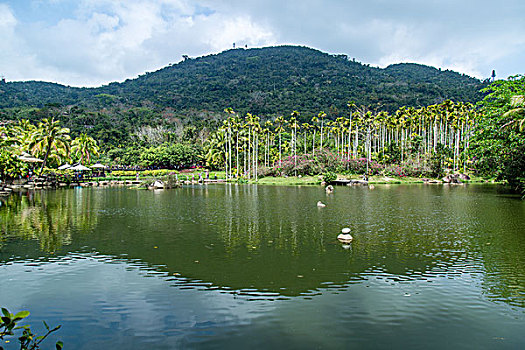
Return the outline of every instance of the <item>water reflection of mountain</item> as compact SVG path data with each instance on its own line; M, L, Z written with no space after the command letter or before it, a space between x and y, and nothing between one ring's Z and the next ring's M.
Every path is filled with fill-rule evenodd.
M389 278L398 280L433 279L442 276L459 279L463 273L483 273L483 287L489 297L523 307L524 267L524 215L522 203L482 193L487 189L466 188L379 187L372 191L361 188L340 188L330 197L318 188L234 186L208 186L161 192L136 191L121 189L43 192L32 198L13 199L0 209L3 237L10 237L0 251L2 261L16 257L39 258L44 251L63 255L70 251L96 251L102 254L132 261L140 260L160 271L183 277L177 283L201 281L222 288L273 292L286 296L314 293L317 289L332 285L343 285L379 271ZM343 225L351 227L356 239L346 251L334 238ZM25 244L13 236L38 240L40 246ZM320 198L329 205L320 210L314 205Z

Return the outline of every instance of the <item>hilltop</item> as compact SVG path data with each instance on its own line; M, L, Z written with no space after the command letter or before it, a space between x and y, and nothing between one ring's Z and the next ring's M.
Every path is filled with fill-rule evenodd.
M115 82L96 88L78 88L52 83L33 81L0 83L0 108L19 107L41 107L47 104L77 105L92 109L114 105L129 107L149 106L158 109L169 108L182 115L195 110L218 112L229 106L240 112L248 112L265 115L273 115L298 110L303 113L316 113L322 109L334 116L343 111L348 100L377 109L393 111L402 106L420 106L438 103L446 99L474 102L480 99L479 90L483 84L480 80L455 72L417 64L403 63L380 68L357 62L346 55L333 55L309 48L296 46L280 46L252 49L232 49L217 54L194 58L187 58L183 61L120 83Z

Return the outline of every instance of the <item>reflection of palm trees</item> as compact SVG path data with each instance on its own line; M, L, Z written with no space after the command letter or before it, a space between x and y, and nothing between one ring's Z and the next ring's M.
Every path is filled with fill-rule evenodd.
M38 240L42 251L53 252L62 246L71 244L72 240L71 234L72 230L80 232L90 232L99 220L91 210L96 198L90 190L83 191L81 197L76 196L74 191L65 190L53 192L33 192L24 197L12 196L7 199L5 206L0 212L2 219L0 229L3 234L14 234L20 238Z
M397 190L382 198L381 209L367 194L355 205L343 200L333 205L335 213L331 218L314 208L318 193L306 189L227 185L213 190L189 188L183 189L175 195L165 193L154 195L150 192L126 191L115 193L90 189L35 193L27 197L11 196L0 209L0 236L13 235L23 238L39 240L43 251L53 252L74 240L70 249L75 251L87 244L79 234L95 232L91 240L101 254L121 257L125 254L132 261L140 260L161 271L177 272L190 279L209 282L215 286L238 289L247 288L275 292L281 295L297 295L323 287L324 281L344 286L353 277L366 278L371 268L379 268L394 279L419 279L427 273L442 277L444 271L478 271L483 281L482 287L488 294L488 298L523 307L524 265L522 249L525 243L517 225L508 235L480 237L477 230L484 227L486 232L492 232L521 214L521 206L514 206L515 212L508 212L508 202L504 202L506 216L501 217L502 210L490 210L498 207L485 202L485 206L466 206L447 196L439 196L443 202L436 202L435 192L416 198L411 191L422 193L418 187L400 189L406 191L401 201ZM338 224L334 224L333 217L347 217L349 212L359 220L351 226L356 233L351 254L342 251L335 238L340 231ZM118 208L118 215L97 217L96 210L103 204L108 211ZM448 222L444 230L428 220L432 215ZM485 217L474 225L471 217ZM121 212L123 204L131 210L126 213ZM378 217L384 230L378 233ZM434 188L428 191L446 191L452 190ZM471 269L471 263L484 267ZM200 194L207 197L205 201L199 201ZM9 248L18 249L15 241ZM441 218L448 213L452 218ZM484 245L489 238L492 244ZM299 282L296 275L303 275Z

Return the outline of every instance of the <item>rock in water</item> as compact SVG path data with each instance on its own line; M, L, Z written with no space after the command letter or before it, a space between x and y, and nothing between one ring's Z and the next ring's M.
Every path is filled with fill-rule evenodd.
M342 231L342 233L337 236L337 238L340 242L345 243L350 243L353 239L353 238L350 234L350 228L343 228Z
M158 189L163 189L164 187L164 183L162 181L158 180L156 180L152 186L153 188Z
M337 237L338 240L343 243L350 243L353 239L353 237L349 234L339 234Z

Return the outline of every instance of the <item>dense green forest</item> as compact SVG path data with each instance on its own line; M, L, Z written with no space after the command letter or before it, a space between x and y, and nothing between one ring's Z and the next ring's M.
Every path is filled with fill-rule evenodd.
M0 85L0 108L19 107L42 107L47 104L76 105L93 109L112 106L127 107L146 107L156 109L170 109L182 116L192 115L193 111L221 112L225 107L231 107L242 113L248 112L260 115L274 116L281 113L287 114L294 110L299 110L303 113L316 113L322 109L335 117L340 116L349 100L372 109L392 112L403 106L420 107L442 102L447 99L474 103L483 97L478 93L483 83L476 79L451 71L442 71L435 68L416 64L398 64L382 69L357 62L346 55L332 55L309 48L293 46L281 46L256 49L233 49L218 54L195 58L186 57L184 61L121 83L116 82L97 88L77 88L42 82L8 82Z

